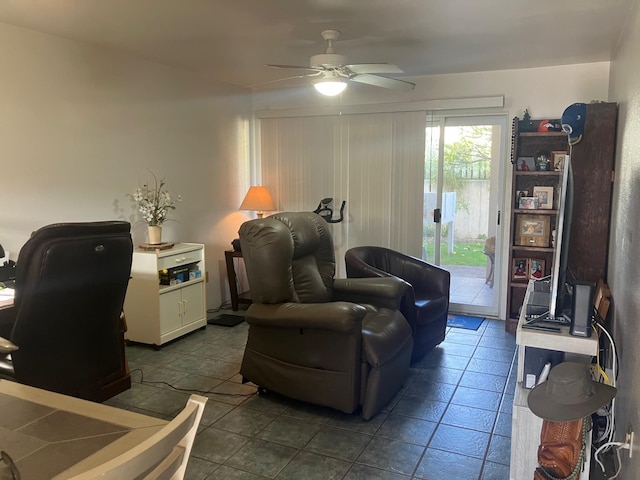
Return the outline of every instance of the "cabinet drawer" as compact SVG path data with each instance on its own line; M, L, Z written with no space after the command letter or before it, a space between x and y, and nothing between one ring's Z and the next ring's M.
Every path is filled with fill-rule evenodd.
M201 261L201 257L200 252L194 251L196 252L187 252L183 254L178 254L165 257L158 258L158 269L161 270L172 268L177 266L181 266Z

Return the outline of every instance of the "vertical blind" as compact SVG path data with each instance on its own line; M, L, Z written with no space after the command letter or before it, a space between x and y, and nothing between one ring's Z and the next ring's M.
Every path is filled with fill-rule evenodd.
M387 247L420 257L422 256L422 232L426 113L421 111L407 112L312 116L281 118L265 118L260 120L260 165L263 184L269 187L281 211L310 211L315 209L322 198L332 197L335 217L343 200L347 202L344 222L331 224L336 248L336 261L339 275L343 273L344 254L349 247L361 245L374 245Z

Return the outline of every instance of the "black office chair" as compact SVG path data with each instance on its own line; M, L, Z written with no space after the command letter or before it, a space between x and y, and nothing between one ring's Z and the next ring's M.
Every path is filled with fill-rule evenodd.
M19 348L7 354L12 348L9 343L0 343L0 375L14 379L19 382L48 390L96 401L102 401L131 386L124 351L122 310L130 274L133 248L129 223L117 221L103 222L51 224L34 232L20 251L17 262L15 283L14 322L8 339Z

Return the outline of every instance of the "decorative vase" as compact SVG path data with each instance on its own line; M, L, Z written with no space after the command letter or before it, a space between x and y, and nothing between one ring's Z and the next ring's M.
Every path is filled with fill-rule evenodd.
M149 244L154 245L162 243L161 236L162 238L162 227L157 225L153 226L149 225L151 226L148 226L148 232Z

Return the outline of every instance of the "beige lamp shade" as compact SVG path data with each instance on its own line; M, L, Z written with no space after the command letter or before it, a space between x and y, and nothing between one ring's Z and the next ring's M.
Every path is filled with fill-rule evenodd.
M276 207L269 191L266 186L251 186L246 195L239 208L241 210L250 210L257 211L258 218L262 218L264 211L275 211Z

